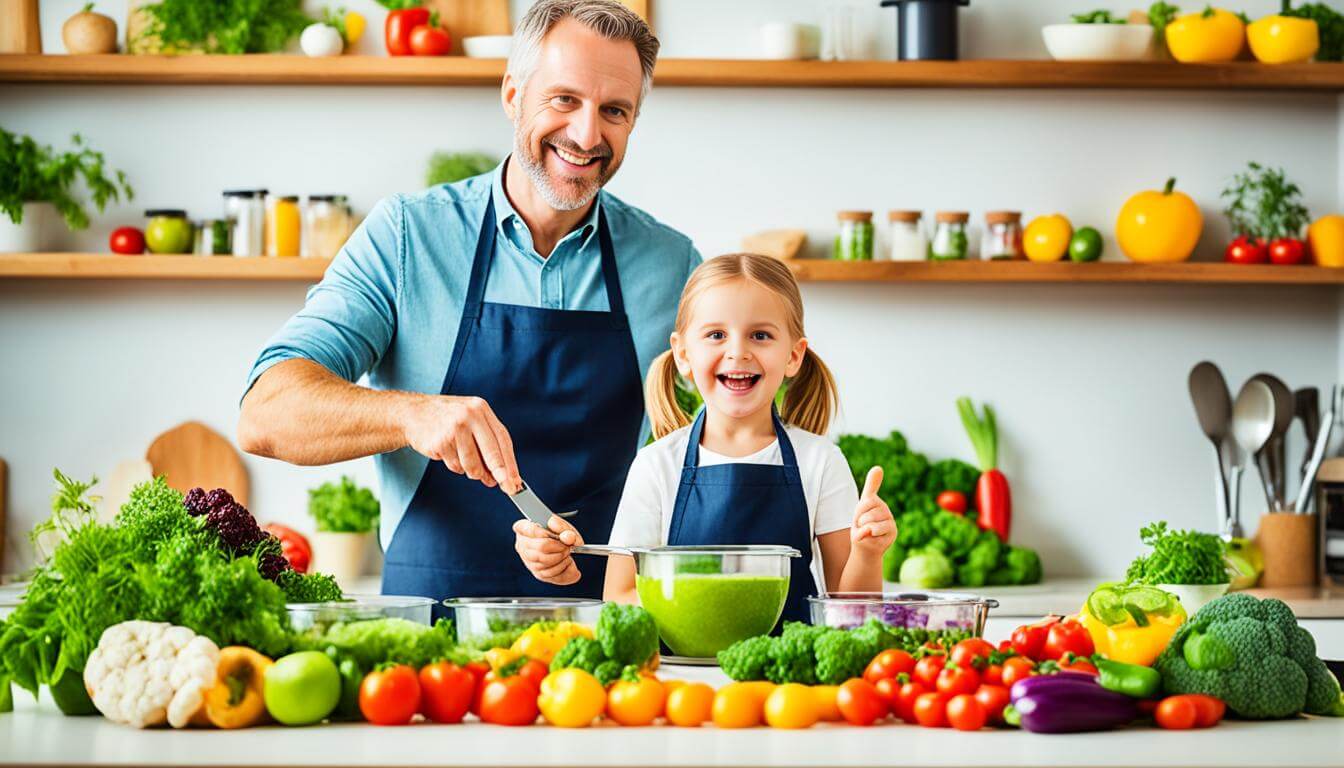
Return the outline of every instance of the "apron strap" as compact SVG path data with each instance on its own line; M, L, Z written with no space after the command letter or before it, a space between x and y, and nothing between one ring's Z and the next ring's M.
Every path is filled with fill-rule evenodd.
M480 317L487 277L492 264L497 234L496 218L492 194L488 199L479 234L464 306L463 317L475 319ZM462 333L457 337L462 340Z
M605 210L600 206L600 192L599 197L595 204L599 206L597 227L598 231L601 255L601 264L609 305L610 312L619 315L624 315L625 311L611 235L606 222Z
M703 433L706 409L702 407L691 429L683 464L683 470L695 470L698 466L698 449ZM771 413L772 421L781 453L782 466L797 468L796 454L791 442L787 435L785 427L776 410L772 405Z

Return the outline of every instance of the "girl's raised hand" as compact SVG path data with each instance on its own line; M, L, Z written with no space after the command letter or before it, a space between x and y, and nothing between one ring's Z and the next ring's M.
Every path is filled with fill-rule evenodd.
M888 506L877 496L883 480L883 470L875 465L869 472L856 509L854 520L851 527L851 544L852 548L870 555L880 556L895 540L896 526Z

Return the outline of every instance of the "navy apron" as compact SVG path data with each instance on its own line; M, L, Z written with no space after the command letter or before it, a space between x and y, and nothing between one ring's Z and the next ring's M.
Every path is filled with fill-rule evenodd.
M636 452L643 415L642 382L620 288L614 251L604 214L599 210L597 229L609 311L571 311L484 302L485 287L494 255L497 229L493 198L486 207L454 350L441 389L441 394L482 397L510 432L521 476L556 511L578 510L570 520L587 542L607 542L625 479ZM430 461L386 552L382 588L385 594L418 595L433 598L499 596L580 596L601 598L607 558L591 558L577 584L563 587L544 583L532 576L514 550L513 524L521 515L503 491L449 471L441 461ZM435 617L446 613L436 606Z
M699 448L704 427L705 413L702 409L691 429L668 537L668 545L784 545L797 549L803 556L790 559L790 580L787 598L777 630L784 621L811 621L807 598L815 594L815 581L811 569L813 548L810 518L794 451L780 418L772 411L772 419L780 449L783 465L731 463L699 467Z

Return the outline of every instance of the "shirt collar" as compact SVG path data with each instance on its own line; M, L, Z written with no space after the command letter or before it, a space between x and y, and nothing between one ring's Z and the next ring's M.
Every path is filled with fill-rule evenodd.
M514 243L519 243L515 238L513 220L517 220L525 229L525 223L509 200L504 188L505 169L512 158L511 154L497 166L493 173L491 193L495 208L498 232ZM598 217L602 203L603 193L600 189L587 215L577 228L564 236L556 246L578 237L580 247L587 247L596 232ZM525 239L530 247L530 232Z

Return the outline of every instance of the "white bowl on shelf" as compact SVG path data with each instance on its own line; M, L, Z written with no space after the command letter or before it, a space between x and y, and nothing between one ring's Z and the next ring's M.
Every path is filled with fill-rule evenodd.
M467 57L476 58L507 58L511 51L512 35L484 35L466 37L462 39L463 51Z
M1206 604L1226 594L1230 586L1229 581L1220 584L1200 585L1155 585L1156 587L1177 597L1186 611L1188 616L1192 616Z
M1140 61L1154 58L1154 30L1149 24L1087 24L1067 23L1047 25L1042 30L1043 40L1050 55L1057 60L1092 61Z

